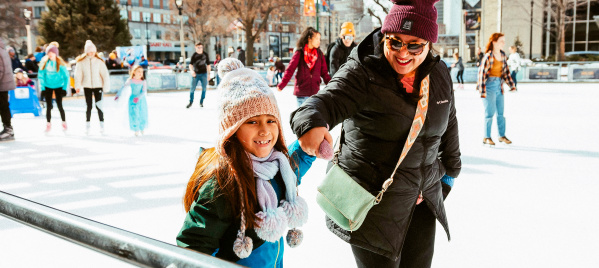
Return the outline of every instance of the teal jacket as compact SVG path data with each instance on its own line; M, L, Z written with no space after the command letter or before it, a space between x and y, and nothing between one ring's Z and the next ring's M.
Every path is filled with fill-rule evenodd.
M282 267L285 238L281 237L276 243L267 242L258 238L254 229L247 229L245 234L253 240L253 249L251 255L244 259L239 259L232 250L235 239L240 226L240 222L231 211L225 196L220 193L216 186L216 180L211 180L202 186L199 192L197 200L192 204L176 240L178 246L187 248L246 266L251 267ZM316 157L308 155L300 149L299 143L296 141L289 146L290 156L296 164L294 170L298 176L298 184L301 183L301 179L311 166ZM285 186L280 173L270 180L279 201L285 198Z
M58 72L56 70L56 61L48 60L44 69L38 71L38 77L40 88L43 92L47 88L61 88L66 91L68 87L69 81L69 74L66 67L63 65L61 65Z

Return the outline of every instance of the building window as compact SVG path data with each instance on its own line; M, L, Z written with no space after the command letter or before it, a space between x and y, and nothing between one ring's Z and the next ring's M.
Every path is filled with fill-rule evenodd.
M122 5L126 5L127 1L128 0L121 0L118 2Z
M128 15L127 12L128 14L127 10L123 9L121 10L120 11L120 15L122 19L128 19Z
M169 24L171 23L171 19L170 14L164 14L163 17L163 21L165 24Z
M141 39L141 30L139 29L133 29L134 37L134 39Z
M131 20L134 21L140 21L140 12L131 12Z
M142 0L143 6L144 7L150 7L150 0Z
M158 40L162 39L162 32L159 30L157 30L156 33L156 39L160 39Z
M161 23L161 14L155 13L153 15L153 22L156 23Z
M41 18L41 13L45 11L45 7L34 7L34 18Z
M164 9L168 9L166 10L170 9L169 6L169 0L162 0L163 8Z
M131 5L134 6L139 6L139 2L140 4L139 0L131 0Z
M146 33L145 38L147 39L151 38L151 30L145 30L145 35Z
M151 14L148 12L143 12L143 21L146 22L151 22Z

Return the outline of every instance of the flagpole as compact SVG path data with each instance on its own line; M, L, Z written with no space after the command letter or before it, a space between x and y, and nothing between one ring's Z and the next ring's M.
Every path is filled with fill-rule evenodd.
M319 32L319 5L318 0L316 0L315 3L316 8L316 12L315 17L316 15L316 31Z

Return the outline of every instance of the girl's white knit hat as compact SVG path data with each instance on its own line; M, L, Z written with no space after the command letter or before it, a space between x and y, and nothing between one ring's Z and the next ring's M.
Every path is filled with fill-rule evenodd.
M224 144L238 129L246 120L252 117L264 114L268 114L274 116L278 120L279 134L278 139L284 140L279 109L275 98L266 81L255 71L244 67L243 63L237 59L233 58L224 58L218 65L218 74L222 80L218 87L221 96L219 106L219 136L216 147L218 153L222 156L226 156L224 148Z
M93 52L97 52L97 48L96 47L91 40L87 40L84 47L84 52L86 53Z

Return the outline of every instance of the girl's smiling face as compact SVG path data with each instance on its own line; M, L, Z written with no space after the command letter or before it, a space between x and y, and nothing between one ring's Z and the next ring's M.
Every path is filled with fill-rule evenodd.
M245 121L239 128L236 133L237 138L240 142L246 151L258 157L267 157L278 140L279 130L278 122L275 116L264 114L261 115L252 117Z
M143 68L136 68L136 70L134 72L134 78L136 79L140 79L140 81L143 77Z

